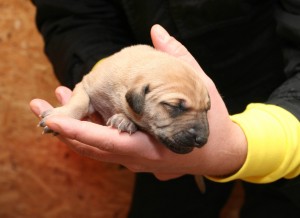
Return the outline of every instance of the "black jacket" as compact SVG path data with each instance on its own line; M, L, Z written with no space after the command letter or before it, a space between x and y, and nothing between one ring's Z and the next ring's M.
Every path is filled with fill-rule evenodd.
M222 1L202 0L198 1L164 0L141 1L137 0L96 0L77 1L67 0L34 0L37 7L37 25L45 39L46 52L53 64L55 72L61 83L72 88L91 68L97 61L117 51L126 46L139 43L151 44L149 32L152 25L158 23L165 27L169 32L185 45L194 56L207 74L213 79L224 98L230 113L236 113L242 111L249 102L265 102L273 90L280 86L283 81L287 79L284 70L283 47L290 47L289 54L293 55L287 60L294 62L288 66L288 73L290 78L299 72L299 66L300 58L299 54L300 38L299 28L300 22L299 6L296 0L286 0L284 4L280 4L275 0L232 0ZM295 76L288 86L292 86L292 93L288 87L282 88L272 96L269 102L277 104L288 109L299 118L300 114L299 106L299 76ZM278 11L279 27L274 18L274 11ZM276 32L276 26L281 36ZM296 49L297 54L290 49Z

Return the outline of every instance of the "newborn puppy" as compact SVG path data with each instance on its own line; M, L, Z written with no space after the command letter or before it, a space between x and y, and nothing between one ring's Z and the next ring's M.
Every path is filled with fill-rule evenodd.
M76 85L70 100L66 105L49 110L42 114L42 119L39 125L44 128L44 132L52 132L45 124L46 119L50 116L57 115L65 115L77 119L81 119L96 111L100 114L107 124L116 128L120 131L124 131L131 134L139 129L152 135L172 151L179 154L183 154L191 152L194 147L201 147L207 142L209 131L207 116L207 112L210 108L210 100L208 92L198 73L192 67L178 59L172 56L145 45L138 45L125 48L119 52L105 59L95 66L91 72L85 76L81 82Z

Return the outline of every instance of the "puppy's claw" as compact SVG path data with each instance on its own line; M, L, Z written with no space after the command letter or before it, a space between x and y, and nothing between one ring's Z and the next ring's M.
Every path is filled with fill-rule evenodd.
M43 130L43 134L54 133L54 131L47 126L45 126Z
M38 116L43 119L44 118L50 113L51 109L49 110L47 110L43 112Z
M113 118L109 118L106 123L106 126L108 126L112 127L112 124L111 119Z
M119 123L118 128L119 133L122 132L123 128L124 129L122 125L124 121L124 119Z
M45 121L43 119L38 123L38 127L46 127Z
M119 133L124 132L126 132L130 134L130 135L138 130L135 124L123 114L119 113L121 114L116 114L109 118L106 124L107 126L111 126L117 128L119 132Z
M42 134L53 134L51 135L56 136L60 134L56 132L51 129L47 126L45 126L43 130Z

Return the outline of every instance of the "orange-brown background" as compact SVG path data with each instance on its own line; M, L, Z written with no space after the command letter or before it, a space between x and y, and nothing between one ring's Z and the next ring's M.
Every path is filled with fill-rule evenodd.
M28 104L32 98L44 98L57 105L53 92L58 83L53 74L52 68L43 52L43 43L34 23L35 8L29 0L0 0L0 142L0 218L7 218L24 217L67 218L95 217L100 218L124 218L128 208L133 181L133 174L115 165L96 162L81 157L70 150L54 137L49 135L43 136L40 129L36 127L38 120L30 111Z
M124 218L127 214L134 178L132 173L113 164L107 164L94 161L81 157L72 151L54 137L50 135L43 136L40 129L36 127L38 120L31 112L28 105L31 99L36 98L46 99L52 103L57 104L54 95L54 89L59 85L54 75L50 64L43 52L43 42L36 28L34 21L35 9L30 0L0 0L0 130L0 218L7 218L83 218ZM233 201L229 203L229 210L225 210L223 217L236 217L241 196L238 191Z

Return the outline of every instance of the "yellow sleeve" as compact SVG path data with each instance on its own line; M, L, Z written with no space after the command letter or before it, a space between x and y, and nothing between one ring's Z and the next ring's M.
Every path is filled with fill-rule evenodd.
M101 64L107 57L102 59L101 59L97 62L96 63L93 67L92 70L93 70Z
M292 114L280 107L274 105L258 104L250 104L243 113L231 116L231 120L239 125L243 130L246 136L248 144L248 151L246 161L240 170L233 175L223 179L208 177L208 178L218 182L225 182L238 179L254 183L267 183L275 181L281 178L292 178L298 176L300 173L300 123Z

